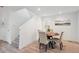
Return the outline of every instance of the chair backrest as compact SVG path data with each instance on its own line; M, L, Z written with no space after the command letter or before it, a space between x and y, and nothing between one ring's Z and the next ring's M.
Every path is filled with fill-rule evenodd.
M64 32L61 32L60 39L61 40Z
M42 43L46 44L47 42L47 37L45 32L40 32L39 30L39 42Z

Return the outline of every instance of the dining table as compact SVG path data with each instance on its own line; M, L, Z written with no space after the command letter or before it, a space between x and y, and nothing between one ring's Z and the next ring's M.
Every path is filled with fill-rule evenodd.
M59 36L59 33L55 32L47 32L46 35L49 36L53 36L51 37L55 36Z
M48 38L48 40L50 40L50 42L49 42L49 49L51 46L52 48L56 48L54 47L56 43L55 43L54 36L59 36L59 33L56 32L47 32L46 34L47 34L47 38ZM50 39L49 39L50 38Z

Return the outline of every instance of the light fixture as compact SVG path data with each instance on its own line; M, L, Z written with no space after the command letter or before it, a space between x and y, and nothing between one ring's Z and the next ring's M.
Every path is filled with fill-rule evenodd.
M59 11L58 14L62 14L62 11Z
M37 11L40 11L42 9L38 8Z

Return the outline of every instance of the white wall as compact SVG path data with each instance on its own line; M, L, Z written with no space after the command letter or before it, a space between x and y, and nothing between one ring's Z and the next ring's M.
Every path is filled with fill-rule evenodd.
M5 8L0 8L0 40L3 40L9 42L8 38L9 34L8 36L9 28L8 30L9 20L9 15L11 11ZM3 23L5 24L2 24Z
M31 19L25 23L20 27L20 37L19 44L20 42L19 47L20 49L26 46L32 42L37 40L38 38L38 31L36 30L41 29L41 19L39 17L35 16L33 17L31 18L33 19Z
M60 15L56 15L51 17L43 17L42 19L43 23L42 21L43 25L43 29L45 26L45 22L47 25L47 22L50 26L51 24L51 29L52 27L55 32L59 32L59 33L63 31L64 33L63 37L65 37L63 39L65 40L78 41L77 34L77 20L78 22L77 17L77 13L73 12L75 13L69 13ZM69 26L55 26L54 21L57 19L67 19L71 20L71 25Z
M10 36L9 34L10 37L9 38L11 42L16 39L17 36L18 38L19 32L19 27L24 23L30 19L31 19L32 15L28 13L30 12L26 9L22 9L20 10L19 10L10 14L9 19L10 19L9 22L9 27L10 33L9 31Z
M77 27L78 33L77 31L78 35L77 33L78 39L79 41L79 12L77 12L78 24L77 25L78 29Z
M12 10L7 7L3 7L5 8L0 8L0 40L2 40L6 41L11 44L11 43L19 34L19 27L24 23L29 20L32 16L32 12L31 14L26 8L22 9L24 8L14 11ZM2 25L2 22L4 22L4 25Z

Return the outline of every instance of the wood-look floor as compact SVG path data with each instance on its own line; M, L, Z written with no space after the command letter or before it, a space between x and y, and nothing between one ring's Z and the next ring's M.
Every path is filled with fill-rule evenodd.
M20 50L17 48L11 45L4 41L1 41L0 39L0 53L39 53L40 51L38 47L39 47L38 44L38 42L36 41L32 43ZM64 47L62 51L60 51L58 47L54 49L48 49L47 53L79 53L79 43L70 42L66 41L63 41ZM40 52L44 53L44 49Z
M11 45L4 41L0 40L0 53L21 53L23 51L21 51L15 47Z
M58 47L54 49L48 49L47 53L79 53L79 43L75 42L67 41L63 41L64 46L63 50L60 50L59 47ZM30 53L39 53L40 51L38 47L38 43L36 42L34 42L32 43L24 48L23 47L22 51ZM44 52L44 50L41 51Z

